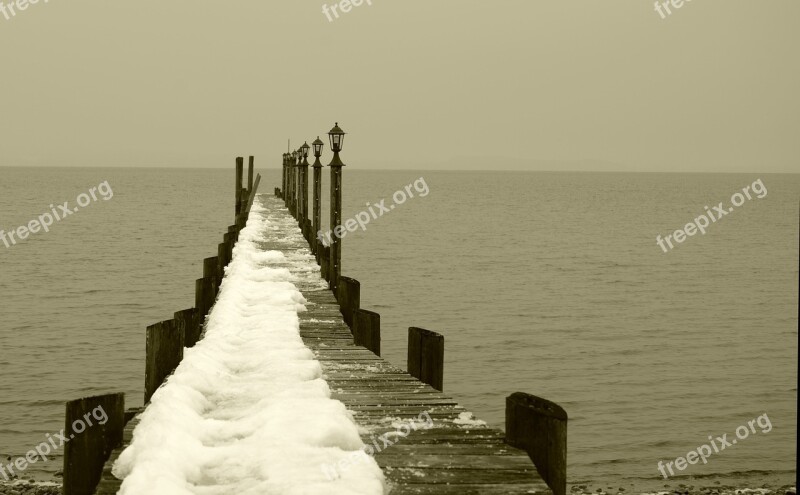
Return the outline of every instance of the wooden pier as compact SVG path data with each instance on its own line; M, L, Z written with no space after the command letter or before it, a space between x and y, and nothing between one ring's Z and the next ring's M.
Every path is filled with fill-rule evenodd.
M380 315L361 308L360 282L342 275L341 244L326 247L318 242L314 229L319 229L320 179L319 149L315 141L313 203L308 199L307 148L294 156L285 154L282 188L275 188L274 195L259 195L260 213L278 228L258 246L265 251L280 251L287 260L314 253L320 265L319 270L296 277L296 286L305 298L307 311L299 313L301 338L322 366L333 399L339 400L351 411L362 432L362 439L383 471L391 494L543 494L566 495L566 413L556 404L521 392L508 397L506 405L506 433L486 426L443 392L444 337L432 331L410 327L407 371L380 358ZM237 159L235 221L216 250L218 256L204 260L204 276L196 282L196 307L177 312L174 318L147 328L146 402L181 362L184 346L191 347L201 336L205 318L212 307L240 230L246 225L261 177L253 178L253 161L251 156L247 185L243 187L243 159ZM73 421L102 404L111 419L103 429L88 429L78 441L67 443L64 462L64 495L116 494L122 482L110 473L114 462L131 441L140 410L125 410L121 393L72 401L67 406L67 433ZM338 158L341 139L331 168L332 220L341 219L341 162ZM431 422L394 442L388 434L397 431L397 423L425 416ZM287 263L283 267L295 271L297 265ZM281 267L277 260L270 266ZM309 203L315 211L308 213Z

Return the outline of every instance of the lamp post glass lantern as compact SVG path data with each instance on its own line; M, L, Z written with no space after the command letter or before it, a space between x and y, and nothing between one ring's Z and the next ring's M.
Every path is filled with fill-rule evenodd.
M320 140L319 135L316 140L312 143L314 151L314 155L317 159L321 156L323 145L324 147L324 142Z
M331 148L334 153L341 152L342 148L344 137L346 133L338 126L338 122L336 122L334 127L328 132L329 136L330 144Z

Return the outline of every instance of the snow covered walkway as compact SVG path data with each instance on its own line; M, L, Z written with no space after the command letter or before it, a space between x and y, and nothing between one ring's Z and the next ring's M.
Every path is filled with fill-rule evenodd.
M242 230L203 338L194 348L186 349L184 359L166 383L157 391L139 420L130 445L118 458L113 473L123 480L121 495L157 494L162 495L252 495L380 494L384 492L384 476L372 458L356 464L331 481L322 468L326 465L334 465L365 446L343 403L330 399L331 391L322 377L322 367L300 337L298 312L305 311L305 300L295 283L324 285L311 253L295 253L291 260L279 251L262 251L257 244L271 235L293 243L300 230L288 228L289 216L283 226L266 220L264 208L257 202L253 205L247 227Z

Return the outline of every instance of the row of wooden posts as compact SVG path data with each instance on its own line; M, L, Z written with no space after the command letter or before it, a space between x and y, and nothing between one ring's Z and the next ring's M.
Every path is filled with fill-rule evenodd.
M260 175L254 176L254 157L250 155L247 174L247 182L243 184L244 176L244 157L236 158L234 222L223 235L223 242L217 246L217 255L203 260L203 277L195 282L195 307L174 313L174 318L146 327L146 356L144 404L147 405L155 392L174 371L183 359L184 349L192 347L201 339L208 315L216 299L225 273L225 269L232 259L232 252L240 232L245 226L261 179ZM70 440L65 444L63 467L63 495L93 495L103 474L103 468L112 451L122 445L124 428L139 410L125 411L125 398L123 392L70 401L66 405L65 433ZM105 425L96 424L84 429L80 424L100 406L109 418Z
M275 195L281 198L298 224L321 268L321 273L336 297L343 319L352 331L355 345L363 346L380 356L380 314L361 309L361 287L357 280L341 275L341 239L334 235L330 246L325 246L317 234L321 229L321 140L314 141L313 207L312 216L308 218L308 144L294 152L283 155L283 189L275 188ZM506 443L527 452L544 480L556 495L566 495L567 414L561 407L552 402L530 394L517 392L506 399ZM436 332L411 326L408 331L407 371L410 375L440 391L443 391L444 337ZM343 134L337 123L330 133L334 158L330 165L330 230L341 226L342 210L342 163L339 157L342 141L334 142L334 136L339 133Z

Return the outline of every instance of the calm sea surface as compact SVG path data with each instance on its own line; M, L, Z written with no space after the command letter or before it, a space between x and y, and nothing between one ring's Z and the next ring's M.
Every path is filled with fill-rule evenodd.
M362 307L381 313L384 357L404 368L408 326L422 326L445 334L445 390L493 426L503 426L504 397L521 390L558 402L569 412L569 482L642 491L688 484L722 484L742 487L777 486L795 482L798 264L798 207L800 175L613 174L407 171L372 172L346 169L344 176L344 219L352 216L398 191L423 176L430 192L426 197L414 197L343 240L343 274L362 281ZM11 230L68 201L75 208L78 195L107 180L115 195L107 201L101 199L7 250L0 240L0 461L20 456L63 427L64 402L91 394L124 390L128 407L142 405L145 327L194 305L194 280L202 276L202 259L213 254L233 216L233 170L0 168L0 229ZM721 201L728 207L731 195L760 178L769 193L762 199L752 199L666 255L655 243L656 234L670 234ZM666 482L657 469L658 460L671 461L708 442L708 435L735 437L736 428L766 413L773 430L754 434ZM63 460L33 465L25 475L50 481ZM262 193L280 184L279 170L263 170Z

